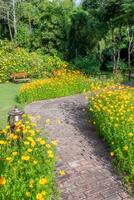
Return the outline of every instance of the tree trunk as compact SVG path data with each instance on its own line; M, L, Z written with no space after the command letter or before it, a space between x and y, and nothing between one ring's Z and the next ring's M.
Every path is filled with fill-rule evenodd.
M118 49L117 56L117 60L116 69L117 71L119 67L120 57L120 49Z
M29 31L31 35L32 32L32 27L30 17L28 21L29 21Z
M128 30L127 28L128 32L128 38L129 42L128 49L128 62L129 76L129 78L128 76L130 82L131 78L131 54L133 53L134 49L134 33L133 26L131 29L128 25Z
M113 73L116 73L116 53L115 42L114 33L114 29L112 29L112 38L113 52Z
M9 17L9 11L7 11L7 19L9 31L10 39L12 40L13 39L11 27Z
M17 33L16 20L16 10L15 6L16 0L12 0L13 14L13 19L14 33L14 38L15 38Z

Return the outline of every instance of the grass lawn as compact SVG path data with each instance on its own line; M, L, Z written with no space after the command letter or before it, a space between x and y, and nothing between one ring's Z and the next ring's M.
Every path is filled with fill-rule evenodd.
M16 99L16 95L20 86L21 86L21 84L5 83L4 84L0 84L0 129L4 127L7 121L8 113L16 104L17 106Z

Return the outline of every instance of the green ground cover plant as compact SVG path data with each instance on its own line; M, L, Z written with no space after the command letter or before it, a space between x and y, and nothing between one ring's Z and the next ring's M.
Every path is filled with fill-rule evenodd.
M90 100L89 105L89 109L91 113L93 118L93 122L99 130L99 134L106 140L111 149L110 155L113 159L113 161L115 165L122 174L123 177L126 183L132 188L134 187L134 122L134 88L129 88L125 87L121 87L117 89L116 88L110 89L105 89L102 91L97 93L93 93L93 95Z
M56 192L55 185L55 163L56 161L55 156L57 141L51 140L48 144L47 137L43 138L39 136L41 130L37 129L35 123L31 122L31 115L29 120L27 117L20 121L16 122L15 127L13 132L10 132L8 124L0 133L0 192L0 200L10 199L14 200L18 199L27 200L25 199L34 200L44 200L44 199L48 200L53 199Z

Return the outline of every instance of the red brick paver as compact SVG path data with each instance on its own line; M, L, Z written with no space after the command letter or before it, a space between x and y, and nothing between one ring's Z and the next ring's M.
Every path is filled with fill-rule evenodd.
M62 200L128 200L132 199L125 191L119 178L114 172L109 160L108 151L104 142L97 135L95 130L92 125L89 121L89 116L87 108L87 104L84 99L83 95L78 95L70 97L65 97L57 99L37 102L29 105L26 108L27 113L31 113L35 116L40 114L42 118L39 122L40 126L44 126L44 120L50 119L50 123L45 125L46 130L49 132L50 137L55 139L59 142L57 155L58 159L57 168L57 172L60 170L65 170L65 176L58 176L57 178Z

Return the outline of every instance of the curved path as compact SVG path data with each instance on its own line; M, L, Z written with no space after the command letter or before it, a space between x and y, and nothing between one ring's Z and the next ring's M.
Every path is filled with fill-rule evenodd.
M58 176L58 183L61 193L62 200L126 200L130 199L124 189L119 178L113 171L109 158L108 154L109 150L106 148L105 144L96 134L95 129L90 122L90 118L88 112L87 103L82 95L74 95L76 96L64 97L57 99L36 102L26 106L26 112L34 115L35 116L39 115L42 117L39 121L39 126L45 126L45 128L49 133L50 137L59 141L58 150L57 154L58 158L57 169L58 171L62 169L66 172L65 176ZM47 118L51 121L47 120L47 124L43 123Z

